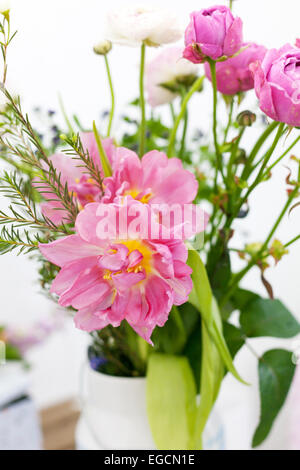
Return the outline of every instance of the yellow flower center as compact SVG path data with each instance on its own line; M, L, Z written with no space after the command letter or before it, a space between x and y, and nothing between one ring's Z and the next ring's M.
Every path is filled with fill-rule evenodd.
M130 196L134 199L137 199L139 194L140 194L140 191L136 189L132 189L127 191L124 193L124 196ZM149 200L152 198L152 194L150 193L143 195L142 198L138 199L139 201L145 204L148 204Z
M141 240L129 240L127 241L122 242L128 249L129 250L129 254L134 251L137 250L143 255L143 258L140 263L132 268L129 269L128 272L138 272L143 270L144 269L146 273L146 274L152 271L152 263L153 251Z
M141 253L143 257L140 262L140 263L132 267L127 269L128 274L133 272L136 273L140 272L144 270L146 274L150 273L152 270L152 263L153 251L141 240L126 240L128 241L116 242L121 243L127 247L129 251L128 255L133 251L137 250ZM103 277L104 280L112 280L112 275L113 273L109 270L105 270ZM111 253L117 252L115 250L111 250ZM118 272L113 274L121 274L121 271Z

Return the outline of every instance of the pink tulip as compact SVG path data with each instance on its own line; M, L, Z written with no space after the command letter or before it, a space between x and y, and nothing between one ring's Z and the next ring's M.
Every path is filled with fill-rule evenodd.
M244 92L253 88L254 88L254 82L252 73L250 70L249 65L257 60L262 61L266 53L267 49L263 46L256 45L255 43L245 43L241 46L247 48L234 57L222 62L218 62L216 65L216 71L217 87L218 91L226 95L233 95L240 92ZM205 63L205 72L207 77L211 80L211 74L209 64Z
M155 326L163 326L167 319L173 304L179 305L187 301L192 287L191 270L186 264L187 250L183 240L173 238L165 239L160 237L155 239L146 238L142 230L132 238L128 232L136 216L136 211L140 214L139 222L144 229L153 229L153 225L160 230L160 225L151 218L151 206L127 197L119 204L104 204L94 203L86 205L76 219L76 234L62 238L48 244L40 244L40 251L48 260L61 268L50 290L59 296L59 305L66 307L71 306L78 311L75 317L75 323L78 328L88 331L98 330L108 325L118 326L125 319L138 334L151 344L150 337ZM121 228L116 226L116 220L126 220L127 224ZM107 234L100 230L104 220L109 230Z
M61 174L61 182L63 185L67 182L70 193L73 192L74 197L81 209L88 203L100 201L102 196L102 192L95 182L84 170L80 161L62 153L57 153L49 158L57 172ZM68 214L64 209L57 197L54 193L50 193L48 188L45 190L39 189L47 201L41 204L41 208L43 215L50 219L54 224L59 225L64 221L68 222ZM93 132L80 134L83 146L92 158L97 166L101 169L101 165L100 158ZM111 161L113 157L114 147L112 139L104 139L102 143L108 157ZM38 181L35 184L38 189L44 185Z
M242 22L240 18L235 18L228 7L224 6L215 6L207 9L203 9L199 11L191 13L190 18L190 22L185 32L185 49L183 55L184 57L194 63L201 63L205 61L209 58L215 60L223 56L231 56L237 52L241 47L242 43Z
M274 120L285 123L291 126L300 126L300 49L287 44L278 50L272 49L267 52L262 62L259 61L251 64L250 68L253 73L256 94L259 100L261 110L268 116Z
M115 148L111 139L104 139L103 144L113 169L113 176L104 179L104 197L96 184L83 170L79 162L63 154L56 154L50 158L54 166L61 175L61 180L63 184L67 181L69 190L73 192L81 210L87 203L100 202L108 203L113 202L117 197L129 195L144 203L156 204L161 203L170 204L174 203L185 204L191 203L197 195L198 185L196 178L192 173L182 168L182 162L176 158L168 159L164 153L157 151L151 151L140 160L136 153L123 147ZM55 195L45 192L44 197L51 200L41 204L43 214L56 224L66 221L68 216L62 205ZM94 136L91 132L81 136L82 143L94 160L100 166L100 160Z
M190 171L184 169L181 161L177 158L168 158L164 153L154 150L144 155L140 160L136 153L120 146L115 152L113 159L113 176L104 180L105 192L103 202L112 202L117 197L130 195L135 199L144 203L155 204L159 204L163 203L170 204L174 203L185 204L191 203L197 195L198 185L196 178Z

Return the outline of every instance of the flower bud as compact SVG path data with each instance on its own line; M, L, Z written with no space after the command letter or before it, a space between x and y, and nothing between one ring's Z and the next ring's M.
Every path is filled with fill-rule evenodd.
M107 40L103 40L95 45L93 49L95 54L100 55L107 55L110 51L112 49L112 45L111 41Z
M271 246L269 251L270 255L274 258L276 264L281 260L283 256L289 253L289 250L285 248L281 241L277 239L274 239Z
M256 120L256 115L250 111L247 110L242 112L237 116L237 120L236 118L238 124L243 127L252 126L252 125Z

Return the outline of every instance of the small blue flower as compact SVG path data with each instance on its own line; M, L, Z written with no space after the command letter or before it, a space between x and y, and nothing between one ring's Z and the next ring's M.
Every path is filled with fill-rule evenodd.
M99 368L107 363L107 359L103 357L102 357L93 356L89 358L91 368L94 370L98 370Z

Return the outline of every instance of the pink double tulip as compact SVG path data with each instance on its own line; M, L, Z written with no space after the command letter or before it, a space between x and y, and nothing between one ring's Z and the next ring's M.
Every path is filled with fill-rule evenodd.
M171 238L144 238L144 228L151 234L156 223L159 232L160 223L151 217L151 206L133 199L129 196L120 204L103 204L93 203L86 206L78 216L76 223L76 234L60 239L48 244L40 244L40 250L47 260L62 268L52 284L51 291L59 296L59 304L65 307L71 306L78 311L75 317L75 323L77 327L86 331L98 330L108 325L118 326L125 319L138 334L151 344L150 337L155 326L163 326L173 305L179 305L186 302L192 288L191 269L186 265L187 251L183 240ZM127 229L132 223L137 212L143 229L135 238L128 236ZM108 211L108 232L106 237L100 229L105 212ZM117 229L113 237L110 232L116 227L116 220L127 220L127 225Z
M96 202L110 203L122 196L129 196L144 203L155 204L170 204L177 203L182 205L192 203L197 194L198 184L194 175L189 171L184 169L180 160L176 158L169 159L164 153L155 150L145 154L141 160L136 153L123 147L115 147L111 139L104 139L102 143L112 167L113 175L103 180L104 192L97 186L91 177L84 173L79 161L64 154L55 154L50 159L61 177L62 184L68 183L68 191L72 191L81 211L87 203ZM68 215L58 198L47 189L43 194L46 200L41 206L43 214L56 224L61 224L63 220L67 221ZM80 135L84 147L102 171L99 154L94 136L91 132ZM37 187L41 185L36 182Z
M103 200L106 203L113 202L116 197L125 196L129 196L144 203L155 204L174 204L172 203L187 204L192 203L197 194L198 184L194 175L189 171L184 169L181 161L177 158L169 158L162 152L154 150L146 154L140 160L136 153L123 147L118 147L114 152L112 165L113 173L112 177L106 178L104 181L105 190Z

